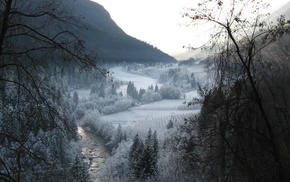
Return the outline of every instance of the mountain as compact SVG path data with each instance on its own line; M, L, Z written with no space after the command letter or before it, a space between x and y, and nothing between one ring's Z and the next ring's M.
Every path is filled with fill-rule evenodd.
M82 18L79 20L89 28L85 31L78 32L79 36L84 39L86 43L87 49L93 52L96 52L98 56L106 63L134 62L139 63L144 63L148 64L162 62L167 63L176 61L175 59L167 54L162 52L153 46L139 40L128 35L111 19L110 15L104 8L104 7L95 2L88 0L77 0L72 3L75 15Z

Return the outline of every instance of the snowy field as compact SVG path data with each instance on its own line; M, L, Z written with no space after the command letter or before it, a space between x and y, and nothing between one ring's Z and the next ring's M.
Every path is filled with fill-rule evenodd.
M160 88L161 84L157 84L157 83L156 79L153 79L142 75L129 73L124 71L121 67L115 67L110 69L110 73L112 73L115 80L122 81L126 83L130 81L135 83L134 84L134 85L139 92L140 88L147 89L148 87L149 86L154 85L152 86L158 85ZM118 94L121 90L123 94L125 96L126 96L127 84L125 85L123 85L119 88L117 90Z
M134 131L134 133L146 134L149 128L156 130L159 136L163 136L166 131L167 131L166 127L169 121L173 120L175 125L179 125L184 123L184 119L195 114L199 113L200 109L190 110L177 110L177 107L181 105L181 100L164 100L152 103L135 107L132 108L126 111L108 115L102 116L101 119L102 122L109 122L113 123L116 128L120 124L125 130L130 131Z
M181 100L163 100L156 102L151 103L135 107L132 108L126 111L108 115L101 116L101 120L107 122L111 122L115 124L119 124L126 125L129 123L134 123L139 122L145 120L151 120L155 118L166 118L169 116L187 115L191 113L196 110L178 110L178 107L183 105L182 104L183 100L179 99ZM200 109L195 109L198 110Z

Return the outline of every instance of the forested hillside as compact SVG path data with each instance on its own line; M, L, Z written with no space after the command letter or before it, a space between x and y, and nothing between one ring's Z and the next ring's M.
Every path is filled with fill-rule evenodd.
M9 0L0 2L0 181L57 181L61 179L67 181L79 180L79 176L87 180L87 172L81 156L76 129L76 123L72 113L74 109L72 100L69 95L67 82L69 75L66 74L68 70L91 71L91 75L104 74L101 69L96 66L97 60L87 51L83 40L72 30L81 29L78 25L75 17L67 6L58 1Z

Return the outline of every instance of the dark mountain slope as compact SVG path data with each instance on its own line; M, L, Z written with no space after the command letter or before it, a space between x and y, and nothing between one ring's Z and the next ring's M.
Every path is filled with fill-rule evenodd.
M155 48L151 45L147 44L128 35L112 20L108 12L100 5L94 2L87 0L78 0L73 3L75 12L77 16L81 17L81 21L87 25L88 29L87 31L79 32L81 36L86 42L86 44L89 50L97 53L106 63L117 62L124 62L122 61L130 62L145 63L168 62L172 62L176 61L174 58L166 54Z

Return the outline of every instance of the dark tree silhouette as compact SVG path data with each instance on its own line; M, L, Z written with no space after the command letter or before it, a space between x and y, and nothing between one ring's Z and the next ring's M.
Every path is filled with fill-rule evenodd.
M204 101L204 106L201 113L200 121L200 134L204 141L208 141L208 146L215 146L213 150L209 150L207 154L208 159L203 159L204 162L212 161L212 165L205 166L205 169L211 177L218 181L234 180L263 181L289 181L289 176L286 171L287 165L284 160L290 158L285 153L285 149L290 146L285 142L286 136L285 131L289 131L289 127L286 129L283 127L289 124L287 116L282 120L277 121L278 113L273 114L271 107L271 103L281 104L275 97L274 88L265 86L274 79L272 70L266 67L272 64L265 56L265 52L271 50L270 48L282 37L284 38L289 30L284 17L280 17L277 24L274 24L266 22L268 14L260 13L269 6L261 1L235 1L225 2L218 0L204 0L199 3L197 8L188 9L184 16L190 19L194 24L203 23L208 23L213 24L213 32L210 39L203 48L209 48L215 53L216 83L215 88L207 92ZM284 91L288 90L287 87L283 87ZM240 174L246 174L241 178ZM251 17L247 16L250 11ZM273 94L267 94L268 91Z

